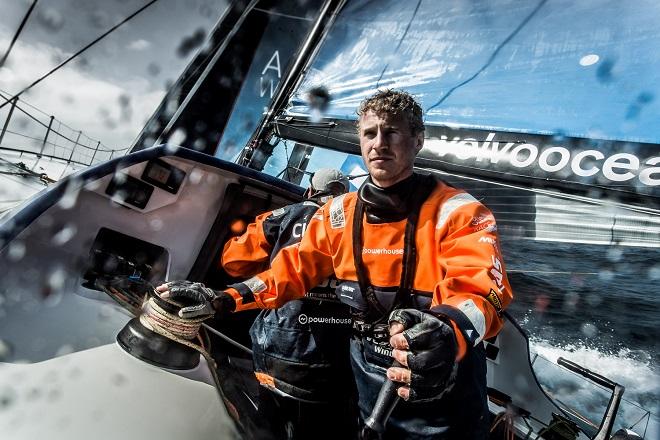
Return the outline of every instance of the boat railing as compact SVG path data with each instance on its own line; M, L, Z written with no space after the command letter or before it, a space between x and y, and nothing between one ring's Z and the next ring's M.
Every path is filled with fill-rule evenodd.
M4 120L0 119L0 150L12 153L18 153L19 157L25 155L36 156L37 160L32 162L31 169L35 171L41 158L62 160L67 165L75 165L84 167L109 160L115 157L124 155L128 152L128 148L109 148L100 141L87 136L83 131L74 129L53 116L45 113L24 101L15 98L10 101L10 105L2 109ZM107 117L106 124L113 124L111 120ZM1 92L0 99L8 100Z

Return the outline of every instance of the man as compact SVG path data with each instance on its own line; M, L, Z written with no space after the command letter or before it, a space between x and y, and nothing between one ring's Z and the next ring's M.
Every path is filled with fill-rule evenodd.
M347 307L339 302L335 295L335 280L327 279L306 293L304 298L290 301L278 309L263 309L250 329L256 378L264 386L260 388L259 415L271 423L273 437L304 439L318 436L318 431L336 438L348 438L356 429L357 416L346 401L354 398L348 348L352 320ZM305 201L260 214L242 235L231 239L225 245L222 257L222 264L226 272L233 277L245 279L258 273L271 262L282 248L298 245L311 218L324 202L348 191L348 179L337 170L324 168L312 174Z
M285 248L272 260L271 269L223 292L195 289L169 289L171 295L195 299L206 310L276 308L295 298L325 277L334 274L339 281L338 297L351 306L356 334L351 341L351 359L358 390L360 411L363 419L371 412L378 392L386 377L400 383L398 393L404 400L395 407L386 427L385 438L486 439L487 433L486 364L482 340L496 335L502 324L500 313L513 297L497 242L496 222L490 211L470 195L430 176L413 173L413 162L425 142L421 108L410 95L404 92L384 90L363 101L359 109L358 129L362 156L371 176L359 191L338 197L323 206L310 222L299 247ZM394 358L403 366L391 367ZM158 290L168 292L168 286L163 284Z

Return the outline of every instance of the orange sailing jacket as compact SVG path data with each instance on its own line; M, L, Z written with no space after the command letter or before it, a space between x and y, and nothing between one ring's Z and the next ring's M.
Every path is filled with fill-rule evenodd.
M469 321L469 340L474 344L497 334L503 324L499 314L512 299L512 293L499 247L496 222L491 212L473 197L465 192L438 181L436 187L422 204L416 230L417 266L413 285L414 293L431 297L431 307L443 305L460 311ZM358 281L353 257L352 224L357 194L350 193L333 199L320 208L310 222L301 242L281 249L271 263L271 268L246 281L236 289L227 290L236 299L236 311L258 308L277 308L289 300L302 297L308 289L334 273L338 281ZM396 288L401 279L404 235L406 219L398 222L378 224L367 223L366 216L362 219L363 237L363 263L370 283L376 288ZM467 349L465 320L452 320L456 331L460 358Z

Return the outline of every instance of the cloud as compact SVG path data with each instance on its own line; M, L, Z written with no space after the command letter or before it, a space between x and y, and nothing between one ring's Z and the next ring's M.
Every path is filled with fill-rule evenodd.
M127 49L136 51L140 51L145 50L151 47L151 43L148 41L143 39L139 39L133 41L127 45Z
M166 92L161 89L154 91L154 84L144 77L135 76L120 83L113 83L87 70L81 70L74 61L58 71L21 97L21 99L46 113L45 115L33 110L29 111L47 124L49 115L55 116L56 120L71 127L70 133L81 129L86 136L100 141L108 148L117 149L129 147L141 129L148 117L152 114ZM55 66L57 60L65 59L71 55L45 43L26 44L19 41L13 48L9 62L0 69L0 89L11 94L15 94ZM43 137L45 129L31 122L23 127L25 134L37 137ZM0 47L6 47L10 41L0 36ZM0 120L4 121L8 105L0 111Z

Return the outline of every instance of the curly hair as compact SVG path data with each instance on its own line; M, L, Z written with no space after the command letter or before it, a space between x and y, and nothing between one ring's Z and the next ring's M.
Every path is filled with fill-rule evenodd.
M357 111L358 119L356 124L358 131L361 117L369 111L371 111L378 115L401 115L407 120L412 135L417 135L425 130L423 119L423 112L421 107L409 93L390 89L378 90L378 92L362 101Z

